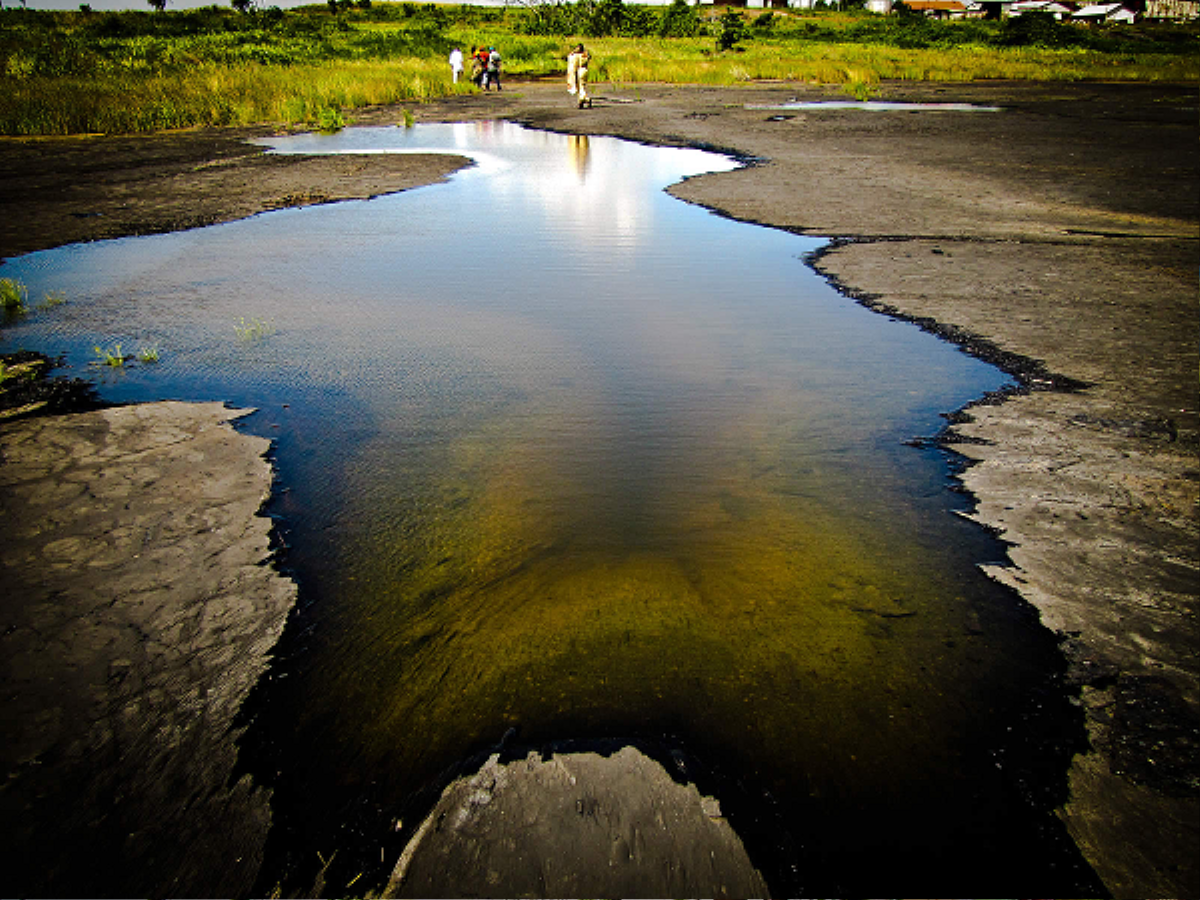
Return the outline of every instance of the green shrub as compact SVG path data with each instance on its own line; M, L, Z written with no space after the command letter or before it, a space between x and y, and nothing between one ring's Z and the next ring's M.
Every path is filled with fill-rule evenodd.
M580 0L576 3L538 3L529 8L517 26L525 34L566 36L583 35L592 38L616 36L643 37L661 33L661 16L645 6L626 5L622 0Z
M717 43L718 50L725 51L733 49L745 36L745 26L742 14L732 7L727 7L718 20Z
M1089 37L1087 32L1073 26L1060 23L1050 13L1036 12L1027 12L1019 16L1005 18L994 41L998 46L1058 48L1077 46L1088 43Z
M758 35L763 35L771 33L776 22L775 15L772 11L768 11L757 16L751 23L750 28Z
M28 309L28 290L22 282L11 278L1 278L0 283L0 307L6 314L13 315L23 314Z
M700 20L696 7L689 4L684 0L673 0L670 6L665 7L662 11L659 18L658 35L664 37L686 38L695 36L699 30Z
M328 106L319 110L317 121L317 128L323 133L333 133L342 130L345 126L345 121L341 110L336 107Z

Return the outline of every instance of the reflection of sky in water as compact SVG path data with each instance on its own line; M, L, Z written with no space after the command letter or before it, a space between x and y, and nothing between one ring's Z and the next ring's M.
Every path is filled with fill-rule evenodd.
M492 208L508 210L507 204L515 202L541 210L546 228L559 232L559 239L589 239L608 249L629 249L654 228L656 205L652 185L660 188L689 175L735 168L733 161L703 151L680 149L674 155L648 152L645 146L601 139L597 151L604 156L604 165L590 167L592 139L530 130L503 121L397 128L350 129L333 135L309 135L261 141L288 153L408 153L451 152L471 157L476 168L458 178L484 177L487 187L472 189L473 198L482 190ZM516 217L507 211L500 227L507 228Z
M862 853L919 869L927 852L954 853L970 867L991 844L963 845L959 824L982 827L973 778L992 767L980 748L1005 718L995 705L1040 677L1039 642L973 565L996 548L948 514L943 461L899 443L939 428L939 415L1003 384L1002 374L907 325L868 312L832 290L800 261L819 241L725 219L674 200L662 189L681 178L735 167L724 156L484 124L357 129L269 141L283 152L458 152L476 163L444 183L367 201L280 212L186 233L61 248L7 262L3 274L27 281L33 295L62 290L70 303L10 328L6 343L63 353L82 368L96 344L158 345L163 361L104 377L110 399L222 399L263 410L246 425L273 438L285 492L277 499L306 601L302 633L284 641L287 677L269 690L260 731L307 749L276 785L278 807L317 822L368 784L391 804L516 723L531 737L670 731L824 817L812 844L850 864ZM273 332L257 341L238 340L233 325L241 318L269 321ZM923 798L923 829L902 835L896 811Z
M882 112L998 112L1003 108L999 107L961 103L924 103L885 101L823 101L795 101L771 104L746 104L745 109L762 110L808 110L812 111L849 109Z

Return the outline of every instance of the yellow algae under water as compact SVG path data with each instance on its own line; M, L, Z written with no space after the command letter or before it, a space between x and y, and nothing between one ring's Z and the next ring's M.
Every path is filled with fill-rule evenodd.
M878 779L877 789L903 782L903 762L947 764L945 729L955 727L959 669L986 663L950 652L947 636L968 638L975 613L897 534L864 532L862 521L810 497L787 492L783 477L732 473L698 490L653 498L654 515L627 534L603 512L573 506L542 513L546 486L569 476L514 435L511 442L479 446L476 438L449 449L451 478L433 487L435 497L390 496L378 488L344 518L342 569L350 575L332 627L348 644L328 653L332 665L318 674L367 753L422 768L516 727L550 736L582 720L592 730L682 730L711 736L763 768L799 753L813 782L827 782L822 769L842 770L856 757L856 779ZM379 676L364 682L358 669L341 670L336 660L350 652L368 653ZM425 520L415 543L408 512ZM370 637L350 620L369 619Z

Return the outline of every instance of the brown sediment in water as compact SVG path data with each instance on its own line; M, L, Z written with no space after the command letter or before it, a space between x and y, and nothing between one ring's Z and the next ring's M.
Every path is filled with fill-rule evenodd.
M1036 360L1030 393L972 409L952 432L970 439L955 447L974 463L962 478L979 503L971 516L1008 540L1011 565L987 570L1038 607L1047 626L1064 634L1094 745L1071 770L1072 797L1061 813L1081 849L1115 896L1192 896L1200 892L1195 859L1197 810L1194 744L1198 705L1195 620L1197 577L1197 439L1195 266L1198 248L1196 102L1194 87L1135 85L884 85L883 99L962 101L1002 106L990 114L813 112L782 119L745 105L825 96L823 89L797 85L729 89L649 86L607 93L637 102L606 103L600 90L594 110L574 110L556 84L432 104L418 110L418 121L506 117L553 130L612 135L650 142L725 148L760 161L740 171L691 179L672 193L738 218L806 233L854 238L821 255L815 266L880 310L985 341L1011 358ZM197 133L139 138L0 142L0 172L5 177L0 253L7 255L73 241L207 224L277 206L401 189L450 171L426 160L340 158L284 163L247 148L232 134ZM1089 385L1074 392L1046 391L1037 371ZM400 121L394 109L363 113L367 125Z

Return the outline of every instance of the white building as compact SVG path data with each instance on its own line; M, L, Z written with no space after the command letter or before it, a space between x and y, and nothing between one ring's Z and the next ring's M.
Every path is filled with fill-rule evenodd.
M814 8L818 0L745 0L745 5L751 8L769 8L773 7L782 8L789 8L805 10ZM865 7L867 11L884 14L891 13L893 0L866 0ZM839 6L839 0L822 0L825 6ZM715 0L698 0L698 2L711 3Z
M1057 20L1061 20L1066 17L1070 17L1074 12L1074 8L1053 0L1018 0L1010 5L1007 12L1009 16L1016 17L1026 12L1050 13Z
M1085 6L1073 14L1072 19L1076 21L1095 21L1109 23L1133 23L1137 16L1119 3L1105 3Z

